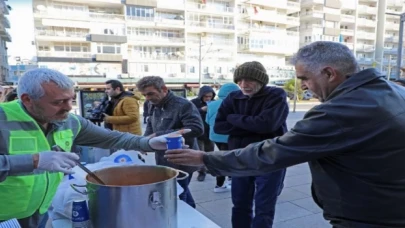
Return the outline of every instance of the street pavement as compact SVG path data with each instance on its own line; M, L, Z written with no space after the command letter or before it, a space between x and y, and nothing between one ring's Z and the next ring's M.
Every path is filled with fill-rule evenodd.
M276 209L275 222L272 228L329 228L332 226L323 219L321 210L314 202L311 196L310 189L311 177L308 165L305 163L288 168L284 184L284 188L277 201ZM194 174L190 187L193 196L197 204L197 210L223 228L231 228L231 215L232 205L230 192L220 193L214 193L213 191L215 184L215 178L210 175L207 176L204 182L199 182L195 179L198 175ZM295 113L292 112L293 108L291 104L287 124L289 129L293 127L296 122L302 119L306 111L319 103L317 102L303 102L297 104ZM147 160L153 160L153 154L149 154Z

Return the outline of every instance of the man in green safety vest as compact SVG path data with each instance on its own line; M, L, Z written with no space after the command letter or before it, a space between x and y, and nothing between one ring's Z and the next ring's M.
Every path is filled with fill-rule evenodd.
M83 118L70 113L74 96L74 82L69 78L60 72L48 69L41 68L28 71L20 78L17 91L19 100L0 104L0 222L11 219L17 218L22 227L36 228L44 213L46 213L64 173L72 173L72 169L80 159L75 153L50 151L52 146L57 145L65 151L71 151L72 145L94 146L100 148L113 148L132 149L144 151L166 150L165 136L150 138L105 129L97 126Z

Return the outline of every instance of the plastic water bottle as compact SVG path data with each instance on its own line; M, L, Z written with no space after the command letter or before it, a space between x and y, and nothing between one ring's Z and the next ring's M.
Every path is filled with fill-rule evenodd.
M89 218L89 212L86 200L74 200L72 204L72 228L91 228L91 222Z

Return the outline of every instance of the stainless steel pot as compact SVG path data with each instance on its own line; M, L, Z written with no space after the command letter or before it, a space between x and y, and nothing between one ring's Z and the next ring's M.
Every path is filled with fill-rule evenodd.
M137 227L164 228L177 228L177 191L176 180L188 178L188 174L182 171L163 166L151 166L141 165L139 166L128 166L112 167L95 171L93 172L107 185L100 185L88 175L86 177L87 187L87 192L81 192L76 187L85 187L78 185L72 185L73 189L82 194L87 194L89 198L89 202L90 218L95 228L133 228ZM183 177L177 179L178 174L183 173Z

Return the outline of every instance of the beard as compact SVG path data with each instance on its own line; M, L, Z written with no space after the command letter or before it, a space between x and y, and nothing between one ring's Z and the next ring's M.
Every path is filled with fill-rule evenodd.
M38 122L43 123L50 123L56 121L62 121L67 119L68 117L68 111L62 111L57 113L53 116L48 116L44 115L45 112L43 107L37 103L32 106L32 114L33 116Z

